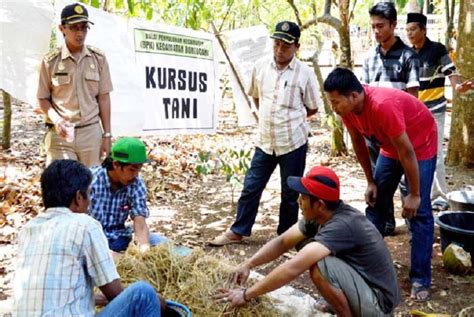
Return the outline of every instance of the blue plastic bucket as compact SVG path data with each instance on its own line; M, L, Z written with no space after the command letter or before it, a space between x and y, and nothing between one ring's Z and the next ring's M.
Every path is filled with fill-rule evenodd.
M166 300L167 307L173 310L178 313L181 317L191 317L192 315L191 310L190 312L189 308L184 305L170 300Z
M435 221L440 227L441 248L443 252L448 245L453 242L461 246L465 251L470 252L472 258L474 258L474 212L463 212L451 211L440 213L435 219Z

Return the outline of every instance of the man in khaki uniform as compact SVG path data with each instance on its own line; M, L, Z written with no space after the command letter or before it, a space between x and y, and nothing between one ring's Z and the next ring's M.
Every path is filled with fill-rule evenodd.
M46 115L46 124L49 128L45 138L45 143L47 154L47 166L55 159L75 159L88 166L99 165L101 156L107 156L110 150L111 129L110 124L110 94L112 87L108 63L103 52L93 47L84 44L91 22L88 18L88 13L85 7L80 4L76 3L67 6L62 10L59 28L65 38L65 45L48 53L41 64L39 84L37 95L41 109Z

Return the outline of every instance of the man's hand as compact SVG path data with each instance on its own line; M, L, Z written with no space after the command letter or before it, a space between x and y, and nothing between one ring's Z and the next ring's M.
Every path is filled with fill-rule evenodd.
M407 219L409 220L416 216L417 209L419 208L421 201L421 199L419 195L418 196L410 194L409 194L404 198L403 203L403 207L402 216Z
M456 84L455 88L456 92L463 93L467 92L468 91L474 89L474 80L467 80L461 83Z
M107 299L102 293L96 293L94 297L95 297L95 305L99 306L103 306L107 305L109 301Z
M233 273L230 278L231 283L231 287L237 285L241 286L245 285L247 281L250 274L250 269L251 269L250 265L246 262L242 264L241 264Z
M67 135L67 130L71 128L69 127L73 124L69 121L63 118L61 118L57 120L54 125L57 133L60 137L65 139Z
M365 200L368 205L372 207L374 207L377 197L377 188L374 182L369 182L365 193Z
M229 303L230 308L243 305L247 302L244 297L244 295L245 289L218 289L216 294L212 295L211 297L216 300L218 300L225 303Z
M111 147L111 138L109 137L102 137L101 152L100 151L101 157L105 158L109 155Z

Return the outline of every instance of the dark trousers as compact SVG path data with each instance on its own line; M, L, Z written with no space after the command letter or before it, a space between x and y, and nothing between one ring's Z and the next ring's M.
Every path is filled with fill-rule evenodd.
M409 220L409 228L411 236L411 259L410 278L412 283L417 282L425 286L430 286L431 276L431 259L434 230L434 220L432 212L430 194L436 166L436 156L431 159L418 161L419 177L419 186L421 201L415 217ZM377 187L377 197L375 207L366 207L366 216L372 222L382 235L385 235L385 225L389 216L389 207L393 205L393 197L404 171L400 161L388 158L380 154L375 168L374 181ZM409 184L407 184L407 190L409 191Z
M307 149L307 143L299 148L286 154L279 156L267 154L257 147L253 156L250 168L245 177L244 183L244 187L238 202L236 219L230 230L235 233L244 236L250 236L252 227L255 221L262 193L271 176L277 165L280 165L281 187L281 198L279 218L279 224L276 233L281 234L297 222L298 216L298 193L289 188L287 181L288 176L302 176L304 172Z
M387 215L386 220L383 231L383 236L390 235L394 232L396 225L394 214L394 209L393 198L390 203L387 207ZM380 150L380 146L374 142L369 139L365 138L366 143L368 148L370 161L371 162L372 174L375 175L375 170ZM400 189L402 193L402 197L406 192L406 188L404 185L404 179L402 179L400 185Z

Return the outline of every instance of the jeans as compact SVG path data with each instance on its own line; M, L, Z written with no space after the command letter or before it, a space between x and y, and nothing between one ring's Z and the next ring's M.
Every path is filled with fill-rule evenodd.
M430 159L418 161L419 177L419 185L421 201L416 216L409 221L409 229L412 236L411 243L411 261L410 278L412 283L417 282L427 287L430 287L431 275L431 260L434 229L434 220L432 212L430 196L434 173L436 166L436 156ZM400 161L379 155L376 166L374 177L374 181L377 187L377 197L375 207L366 207L366 216L376 227L383 236L385 232L385 227L390 207L393 203L393 197L400 179L404 172Z
M140 281L130 285L121 293L109 303L104 308L97 316L100 317L135 317L157 317L161 316L161 304L154 288L146 282Z
M116 252L120 252L125 251L128 247L128 246L131 241L132 237L128 236L121 236L118 238L113 240L108 238L109 248L110 249ZM150 244L151 246L155 246L162 243L168 242L168 239L155 233L150 233L149 236Z
M372 173L375 174L375 170L380 151L380 145L365 137L366 144L368 149L370 161L371 163ZM385 225L384 226L383 236L390 235L394 232L396 225L394 214L394 209L393 200L391 200L391 204L388 208L388 211ZM402 180L401 187L401 192L403 192L405 185Z
M250 236L252 227L255 221L262 193L271 176L277 165L280 165L281 189L281 200L279 214L279 224L277 230L277 234L282 234L293 225L297 222L299 208L297 200L299 193L290 189L287 183L288 176L302 176L304 172L308 144L306 144L293 151L280 156L272 155L267 154L257 147L253 156L250 168L245 177L243 190L238 202L236 219L230 230L235 233L244 236Z

